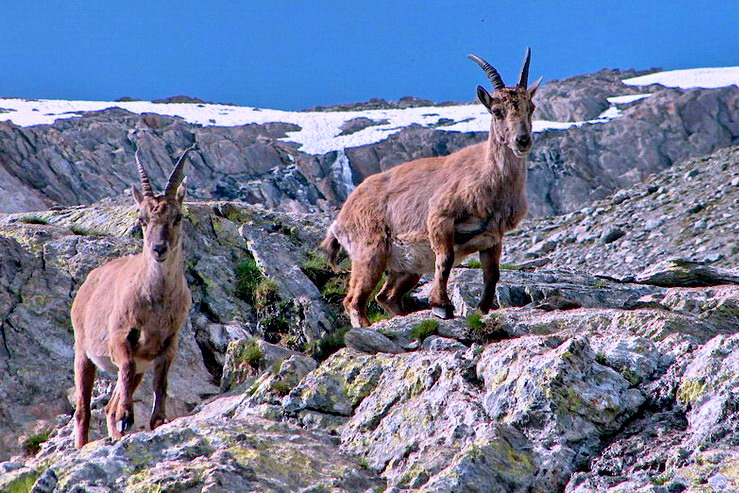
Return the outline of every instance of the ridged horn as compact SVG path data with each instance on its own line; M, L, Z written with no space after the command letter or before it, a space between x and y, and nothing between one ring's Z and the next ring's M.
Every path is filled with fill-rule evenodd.
M169 197L173 195L180 184L182 182L184 166L186 158L190 151L195 150L198 145L194 144L186 149L179 158L168 180L168 182L164 192L165 197Z
M483 70L486 74L496 90L505 88L505 84L496 69L483 59L475 55L471 54L467 56L479 65Z
M528 47L526 53L523 65L520 74L518 83L518 87L526 89L528 84L528 80L529 70L530 65L531 51L530 47Z
M135 151L135 160L144 196L150 198L154 198L154 193L148 176L140 160L140 154L138 146Z

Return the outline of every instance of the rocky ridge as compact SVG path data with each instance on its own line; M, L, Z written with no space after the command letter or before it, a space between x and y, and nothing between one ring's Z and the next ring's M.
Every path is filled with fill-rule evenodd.
M78 118L57 120L54 124L23 127L0 121L0 211L17 212L91 203L122 192L135 178L132 146L126 137L131 129L145 130L150 136L142 144L153 175L160 178L166 173L159 163L168 163L183 148L197 141L200 151L192 155L191 182L200 184L191 196L199 200L237 200L285 211L329 211L342 204L352 187L371 174L419 157L445 155L486 138L484 132L452 132L446 128L461 121L433 117L439 106L428 106L428 123L407 124L383 140L365 145L343 147L315 156L301 151L299 144L289 142L288 133L301 130L300 125L278 122L227 127L191 125L182 119L147 113L141 115L114 107L103 111L73 112ZM584 123L564 130L546 130L535 135L534 152L530 155L529 188L532 215L538 217L574 211L679 162L737 143L739 136L738 89L734 86L717 89L672 89L657 85L642 87L625 85L621 79L639 74L633 71L608 70L552 82L543 87L536 100L539 118ZM349 134L377 125L382 119L367 117L363 124L345 122ZM426 102L411 98L389 107L415 109ZM613 97L649 95L640 100L612 103ZM604 111L616 110L620 118L599 120ZM349 105L345 110L370 110ZM235 109L224 106L223 114Z
M575 243L545 249L552 260L542 266L541 249L527 255L533 232L573 232L589 215L528 221L519 235L511 237L497 294L500 308L485 317L475 313L483 276L473 263L454 270L450 286L457 319L437 322L428 310L376 322L371 329L345 331L346 321L337 309L344 273L331 273L313 250L330 216L273 212L234 202L188 203L185 217L187 272L195 301L172 375L173 421L152 432L138 431L117 442L104 438L102 408L110 393L110 378L102 378L95 392L93 442L80 451L73 451L67 394L71 386L71 335L65 322L72 294L90 268L113 256L137 249L132 207L115 199L85 207L1 217L0 238L9 254L0 267L0 303L4 312L0 423L7 458L19 430L29 455L0 463L0 488L12 491L153 491L404 491L520 491L615 492L731 491L739 488L735 391L739 377L735 347L739 340L739 278L734 251L707 265L698 253L666 240L676 238L674 229L663 230L661 255L642 237L646 253L631 265L616 263L617 253L594 258L592 269L571 269L572 261L640 233L641 215L683 213L678 201L706 200L705 214L733 203L736 148L664 172L653 180L660 191L637 187L597 205L588 233L598 238ZM624 236L603 234L619 205L634 218ZM709 240L722 247L734 236L734 229L716 224ZM264 282L270 294L266 306L248 292L248 281ZM408 301L422 307L429 285L422 282ZM146 386L138 392L137 417L145 422ZM700 164L704 174L690 174ZM559 228L545 229L560 219Z

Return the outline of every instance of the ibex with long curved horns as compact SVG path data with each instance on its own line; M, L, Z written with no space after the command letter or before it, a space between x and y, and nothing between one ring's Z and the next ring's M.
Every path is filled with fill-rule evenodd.
M468 56L484 70L495 89L492 94L478 85L477 97L493 116L488 141L468 147L447 156L415 160L369 177L353 191L330 227L322 246L333 262L342 246L353 260L349 289L343 304L353 326L369 326L365 304L385 270L388 276L376 300L391 314L402 314L401 297L415 286L423 273L434 273L434 280L430 298L433 313L442 318L453 317L453 308L447 293L447 284L452 267L470 254L479 252L484 274L485 289L479 307L485 313L494 307L503 235L515 227L523 218L528 207L525 195L526 157L532 146L532 98L542 79L527 87L530 53L528 48L517 86L506 87L497 71L489 63L474 55Z
M191 146L181 155L162 194L156 195L136 150L135 158L141 183L141 191L134 185L131 190L139 208L138 220L143 230L144 247L141 253L116 259L92 270L74 298L71 314L75 335L75 382L76 388L75 445L78 449L88 442L91 394L97 366L105 370L118 373L117 383L106 411L109 437L119 438L134 424L133 395L146 370L153 365L154 369L153 382L155 398L150 423L152 430L164 422L168 372L176 354L178 332L186 319L191 303L191 295L184 276L181 230L182 206L186 191L186 179L182 176L186 156L196 146Z

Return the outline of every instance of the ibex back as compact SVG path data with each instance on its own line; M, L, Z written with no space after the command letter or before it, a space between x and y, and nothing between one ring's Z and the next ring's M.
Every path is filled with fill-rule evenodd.
M166 408L167 375L176 353L178 332L185 321L191 304L191 295L184 276L181 227L183 202L186 190L186 179L182 179L186 156L194 146L184 152L177 163L162 194L156 196L136 150L136 161L141 183L141 191L135 185L131 188L139 210L138 219L143 231L144 246L141 253L116 259L92 270L74 298L71 313L75 334L75 382L76 388L75 445L78 449L88 442L91 394L97 366L111 372L117 372L117 382L106 412L109 437L120 438L134 423L133 395L147 368L154 367L153 382L155 397L150 423L151 430L165 422Z

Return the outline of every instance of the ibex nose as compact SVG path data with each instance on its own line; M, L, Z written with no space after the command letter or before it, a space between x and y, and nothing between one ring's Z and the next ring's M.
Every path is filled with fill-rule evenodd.
M166 243L156 243L152 248L155 253L159 256L163 256L166 252L168 248L168 247Z
M524 148L528 146L531 142L531 138L529 134L525 134L523 135L519 135L516 139L516 143L519 147Z

